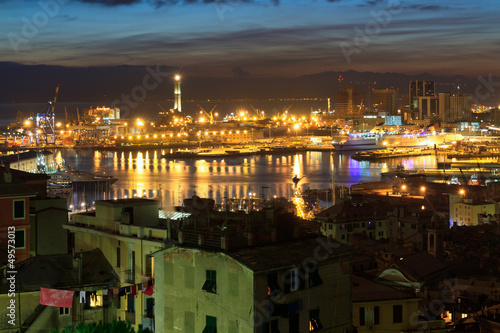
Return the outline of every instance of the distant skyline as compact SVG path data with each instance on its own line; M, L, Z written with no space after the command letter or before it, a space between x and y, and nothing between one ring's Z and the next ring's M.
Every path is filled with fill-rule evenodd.
M417 74L426 72L438 75L464 75L472 77L497 73L500 44L498 40L500 3L493 1L436 1L330 0L232 0L228 1L198 0L0 0L2 10L0 60L32 65L39 64L84 67L91 66L158 65L178 67L191 76L208 76L223 77L246 76L256 77L275 76L293 77L325 71L344 71L349 70Z

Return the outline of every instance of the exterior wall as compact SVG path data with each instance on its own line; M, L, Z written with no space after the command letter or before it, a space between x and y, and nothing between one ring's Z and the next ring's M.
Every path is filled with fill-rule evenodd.
M133 212L132 219L134 225L147 226L151 226L158 225L158 213L159 203L155 201L136 203L125 204L102 202L104 201L96 201L96 218L113 221L122 221L122 214L125 208L131 208Z
M16 308L15 312L16 316L15 321L15 326L10 325L7 321L11 320L7 315L11 311L7 309L7 305L10 304L11 297L8 297L8 294L0 294L0 304L3 304L0 308L0 332L15 332L19 331L20 323L25 323L24 322L40 303L40 292L31 292L29 293L15 294L15 304Z
M227 256L223 254L206 252L201 250L175 248L154 255L155 267L155 328L157 332L202 332L206 325L206 315L216 317L217 332L254 332L254 283L253 272ZM217 291L214 295L201 289L206 280L206 270L215 270Z
M372 302L357 302L353 303L353 324L357 329L359 333L364 332L400 332L417 329L419 327L418 318L418 299L403 299L399 300L380 301ZM402 305L402 323L393 323L393 305ZM380 324L374 324L374 310L375 306L379 306L379 314ZM365 314L365 325L360 325L360 308L364 308Z
M292 291L287 294L281 293L277 296L272 298L268 297L268 285L267 274L270 272L278 272L278 277L279 285L282 292L284 289L284 283L283 269L279 269L261 273L255 274L255 301L257 305L266 304L266 300L273 300L274 303L289 304L302 300L303 309L297 312L299 316L299 332L309 332L309 310L319 310L319 318L323 327L322 331L327 332L336 332L341 333L350 330L351 324L351 258L346 256L341 258L337 262L331 261L324 263L320 262L318 271L323 283L317 286L309 287L309 273L306 272L305 281L306 285L303 290ZM280 332L289 332L290 328L289 318L285 318L278 316L267 317L263 311L258 311L264 307L256 307L256 323L260 323L260 317L264 317L264 321L278 320L278 328ZM256 327L256 332L264 332L260 327Z
M68 222L67 203L67 199L48 199L46 200L31 200L30 205L37 213L30 215L31 234L30 239L31 241L30 248L32 255L68 254L68 231L62 227ZM57 209L49 209L51 208L59 208Z
M452 95L450 98L450 121L469 121L472 114L471 106L472 108L472 97L469 95Z
M440 93L438 94L439 106L439 118L443 121L448 121L452 120L450 114L450 93Z
M9 164L10 168L13 169L28 172L38 172L37 159L35 156L34 158L24 159L20 159L19 162L16 161ZM45 166L46 170L53 170L54 161L53 154L44 154Z
M320 230L323 235L329 237L338 242L346 244L348 243L348 239L350 234L364 233L369 238L377 240L382 239L388 239L388 224L387 220L376 220L374 221L339 222L333 222L319 221L322 225ZM373 226L369 226L371 222Z
M29 203L29 197L13 197L9 198L0 198L0 246L7 248L8 246L8 233L9 227L15 227L16 231L24 230L25 239L24 240L25 246L20 249L16 243L16 262L22 261L29 258L30 250L30 226ZM24 218L14 219L14 200L24 200Z
M86 323L96 323L100 321L107 322L111 322L115 317L115 310L113 305L105 309L101 307L84 310L76 297L73 302L73 308L68 309L68 314L60 314L60 308L56 307L46 306L31 324L26 332L40 333L41 332L51 332L57 328L61 328L66 327L74 323L78 323L82 321ZM16 305L16 316L14 327L7 322L11 319L7 315L7 308L2 306L0 309L0 332L4 333L19 332L20 322L24 323L40 304L40 292L23 292L25 293L15 295ZM9 304L11 298L5 293L0 296L0 304Z
M120 286L128 286L134 284L141 283L141 277L146 275L146 266L147 256L161 249L161 244L139 239L122 237L114 235L96 234L81 232L75 232L75 251L82 251L92 250L96 248L100 248L106 258L120 277ZM126 320L138 326L142 321L142 316L146 307L146 300L147 296L139 292L134 299L134 312L128 311L127 297L120 297L120 307L116 312L116 319ZM117 257L117 248L120 248L120 266L117 266L118 262ZM133 260L132 257L133 252L135 255Z
M480 220L479 217L480 214L495 214L495 203L484 203L479 205L475 205L466 201L463 202L457 202L452 204L452 209L450 212L450 218L453 222L457 222L458 226L467 225L478 225Z

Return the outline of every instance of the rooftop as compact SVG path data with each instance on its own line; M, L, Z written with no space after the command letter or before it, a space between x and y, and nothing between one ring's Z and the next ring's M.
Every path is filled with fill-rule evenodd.
M21 292L40 291L40 287L57 288L74 288L79 285L112 285L120 279L102 253L100 249L95 249L91 251L82 252L82 279L81 284L78 283L78 270L73 268L73 254L57 255L42 255L30 258L17 264L16 265L17 274L16 279ZM0 286L0 294L6 294L9 288L4 276L2 282ZM79 256L78 252L75 256Z
M397 300L402 299L409 299L416 298L416 296L409 293L404 292L366 279L359 276L353 275L353 283L352 298L353 302L381 301Z
M332 251L329 255L326 261L333 260L338 260L338 256L344 256L352 254L349 247L329 240L325 237L317 236L316 237L269 245L246 248L227 253L228 255L254 271L263 271L283 267L288 267L299 266L308 258L313 258L319 247L321 256L329 253L328 250ZM329 248L325 250L321 245L323 245Z

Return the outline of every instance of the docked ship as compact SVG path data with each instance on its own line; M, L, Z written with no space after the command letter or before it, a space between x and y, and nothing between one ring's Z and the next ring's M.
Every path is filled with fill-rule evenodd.
M110 198L112 187L110 186L119 180L110 175L91 173L80 171L70 166L66 165L65 170L59 170L53 173L47 173L51 177L47 181L47 193L49 197L60 197L68 199L68 207L81 207L83 203L87 208L95 201Z
M410 134L400 135L386 135L375 133L351 133L345 141L336 140L332 141L332 146L336 152L364 151L369 150L377 150L391 148L404 148L427 147L453 141L454 135L439 134L437 135Z

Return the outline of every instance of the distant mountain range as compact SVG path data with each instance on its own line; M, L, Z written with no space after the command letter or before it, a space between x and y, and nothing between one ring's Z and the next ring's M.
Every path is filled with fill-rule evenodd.
M161 101L173 99L173 83L172 74L176 74L176 68L164 66L157 69L162 72L159 85L151 73L157 70L153 65L149 71L143 66L89 67L82 68L41 65L24 65L11 62L0 62L0 71L2 79L0 85L0 103L44 102L52 99L57 81L61 83L58 100L62 102L95 101L110 101L121 99L122 94L134 93L138 96L146 91L145 101ZM375 88L395 88L400 90L400 96L408 94L409 80L427 80L442 83L436 86L437 92L456 92L455 83L467 84L460 91L476 95L483 104L500 105L500 77L493 77L491 87L484 87L484 82L489 80L486 74L483 82L478 78L470 78L459 75L451 77L441 77L426 73L415 75L396 73L383 73L348 71L344 72L328 71L320 73L291 78L269 77L265 78L252 76L220 78L198 77L185 74L182 79L182 98L186 100L249 99L306 98L319 98L334 97L338 90L338 77L342 74L344 86L354 82L376 82ZM368 84L357 84L361 90L367 90Z

